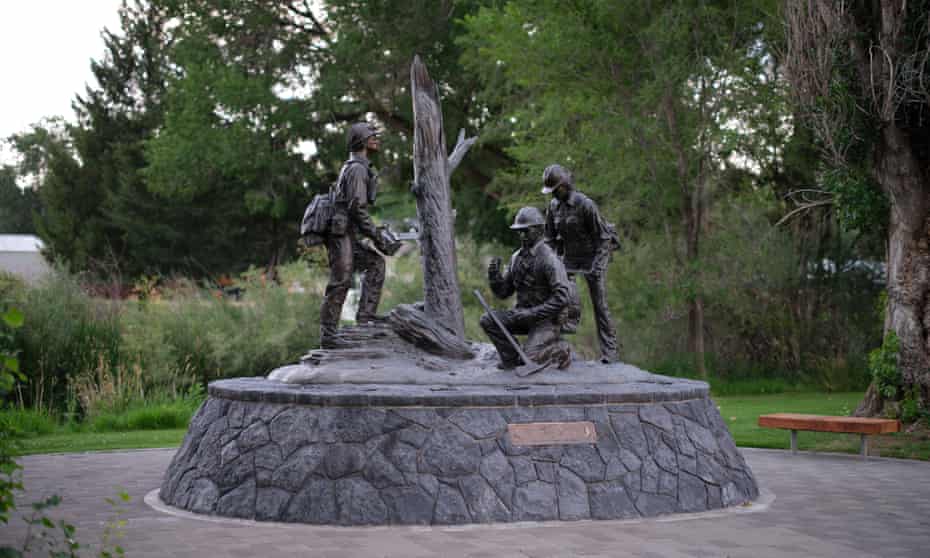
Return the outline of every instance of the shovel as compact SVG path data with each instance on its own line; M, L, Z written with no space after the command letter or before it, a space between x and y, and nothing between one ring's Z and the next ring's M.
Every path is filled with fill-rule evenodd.
M547 362L540 364L529 359L518 342L504 326L489 306L486 301L478 290L474 290L474 293L485 310L497 326L504 334L506 338L518 354L524 364L515 368L514 373L519 377L524 377L543 370L549 366L552 362Z

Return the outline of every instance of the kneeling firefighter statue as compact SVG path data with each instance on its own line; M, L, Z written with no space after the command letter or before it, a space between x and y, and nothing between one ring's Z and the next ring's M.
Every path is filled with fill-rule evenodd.
M327 249L330 273L320 313L321 347L337 344L336 334L343 304L351 284L353 272L364 273L356 320L360 324L375 320L385 276L385 263L382 254L393 255L401 245L387 230L375 226L368 212L369 206L374 204L377 193L378 176L368 159L370 155L380 150L379 132L373 125L364 122L353 124L348 131L347 144L351 155L342 167L338 180L328 195L321 196L321 205L329 205L329 214L322 237ZM313 220L309 215L316 199L305 217L305 224ZM376 250L365 242L366 237L373 243Z
M488 275L491 289L498 298L507 298L516 292L516 306L508 311L490 310L481 317L480 324L497 349L501 358L500 369L513 369L520 365L521 353L536 363L551 363L563 369L571 364L571 346L561 338L562 323L570 306L571 295L570 284L563 263L544 240L544 215L533 206L520 209L511 228L520 232L521 248L515 252L505 273L501 274L500 259L496 258L489 264ZM522 350L513 341L511 333L528 335Z

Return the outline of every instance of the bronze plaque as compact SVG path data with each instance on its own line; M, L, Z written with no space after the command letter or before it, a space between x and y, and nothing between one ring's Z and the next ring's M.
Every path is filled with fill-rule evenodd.
M551 445L564 444L592 444L598 442L594 423L586 421L578 422L544 422L517 424L509 424L508 429L512 444L516 446Z

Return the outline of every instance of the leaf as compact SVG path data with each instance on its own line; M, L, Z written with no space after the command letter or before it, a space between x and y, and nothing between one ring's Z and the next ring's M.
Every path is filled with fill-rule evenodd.
M3 365L4 369L10 371L14 373L19 373L20 370L18 358L8 356L4 358L4 363Z
M21 327L24 322L24 316L22 312L15 308L11 308L3 314L2 318L4 322L8 326L15 329Z

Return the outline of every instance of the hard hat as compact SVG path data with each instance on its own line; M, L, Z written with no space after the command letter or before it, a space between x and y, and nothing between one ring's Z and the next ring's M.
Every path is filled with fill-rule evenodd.
M544 217L541 211L535 207L523 207L516 214L513 225L510 228L514 230L518 230L528 228L534 226L540 226L544 225L545 221Z
M573 187L573 180L571 172L558 164L553 164L545 168L543 175L543 180L544 186L542 190L542 194L550 194L563 184Z
M347 135L347 146L349 151L353 152L361 150L365 145L367 138L380 134L378 130L374 125L367 122L360 122L351 125Z

